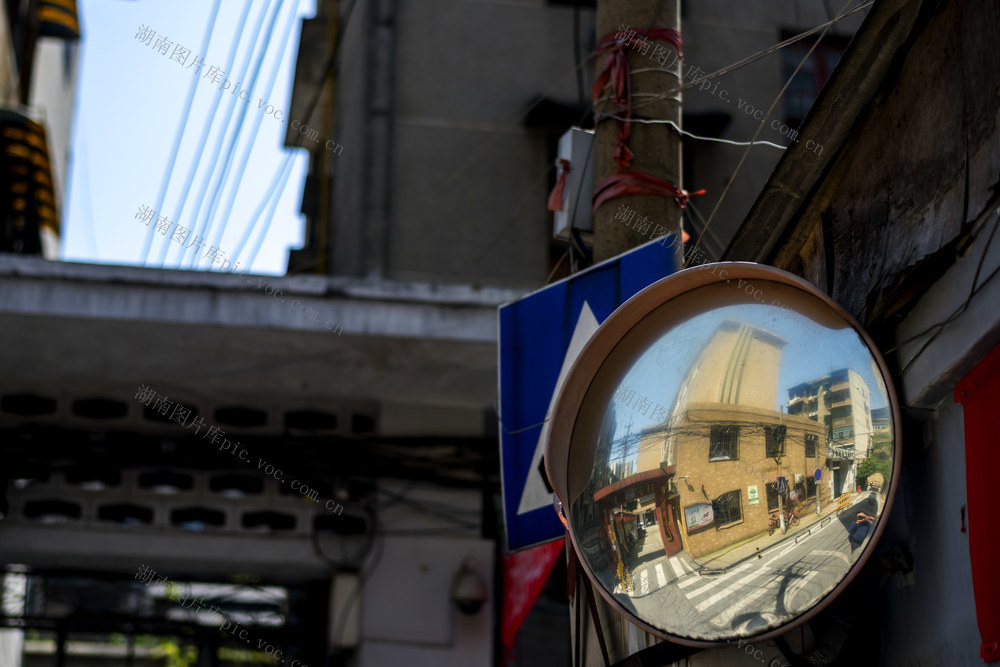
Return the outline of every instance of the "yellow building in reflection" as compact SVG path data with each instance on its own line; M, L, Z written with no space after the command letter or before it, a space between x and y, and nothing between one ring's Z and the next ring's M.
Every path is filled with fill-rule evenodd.
M791 416L777 410L782 350L787 341L762 328L727 319L715 331L685 376L667 423L660 430L661 443L658 468L670 468L674 475L668 480L666 501L672 505L686 549L692 557L699 558L768 530L771 512L776 512L780 504L797 506L800 512L815 509L817 491L822 503L830 502L821 485L814 483L813 472L826 466L825 430L822 424L802 416ZM651 466L655 448L640 448L640 471Z

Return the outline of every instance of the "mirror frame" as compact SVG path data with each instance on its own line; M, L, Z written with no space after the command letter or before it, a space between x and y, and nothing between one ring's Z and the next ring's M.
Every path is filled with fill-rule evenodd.
M544 455L546 475L565 510L568 536L577 554L583 554L572 526L572 512L567 496L569 460L573 438L581 408L588 392L608 357L625 336L650 313L677 297L704 286L740 280L774 282L798 289L820 300L852 327L869 350L884 380L893 426L893 463L882 513L867 544L838 585L809 610L787 622L763 633L746 638L756 641L766 640L783 634L813 617L834 600L854 579L868 560L884 531L893 506L902 460L901 419L898 399L889 369L874 342L854 318L827 295L802 278L775 267L748 262L721 262L691 267L665 277L639 292L615 310L586 343L569 372L555 403L550 420ZM682 645L697 647L715 647L732 642L736 635L713 641L671 635L639 618L621 604L599 581L586 558L578 557L585 574L611 607L645 632ZM596 432L591 438L596 442Z

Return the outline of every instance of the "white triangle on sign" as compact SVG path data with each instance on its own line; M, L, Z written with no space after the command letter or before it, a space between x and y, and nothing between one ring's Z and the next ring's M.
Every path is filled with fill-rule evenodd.
M559 394L570 368L585 344L597 329L599 325L586 300L583 305L562 363L560 371L545 417L545 422L541 428L518 508L518 514L523 514L552 504L552 495L547 488L539 470L540 463L549 428L549 422L556 398Z

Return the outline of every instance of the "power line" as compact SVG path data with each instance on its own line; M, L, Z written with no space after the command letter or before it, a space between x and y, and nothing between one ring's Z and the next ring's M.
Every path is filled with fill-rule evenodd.
M867 8L874 3L870 0L849 11L842 16L751 55L743 59L694 81L666 92L663 97L697 85L704 81L745 66L778 50L828 27L843 19ZM452 175L429 188L423 197L406 207L408 212L428 200L438 195L441 190L481 161L481 156L503 138L497 137L483 143L467 162L456 169ZM549 89L554 89L562 85L569 76L574 76L596 56L596 50L590 52L584 60L575 64L571 71L557 80ZM520 124L527 115L544 100L546 96L542 96L530 105L503 128L510 129ZM341 31L338 31L338 41L325 69L323 77L316 85L320 86L326 79L334 63L340 41ZM318 258L285 275L294 275L305 271L320 263L324 258ZM309 118L318 99L318 91L310 107ZM348 20L355 3L353 2L346 15ZM391 217L389 222L395 221L400 213ZM633 110L643 104L632 104Z
M787 46L797 42L821 31L825 32L836 23L856 13L866 9L874 4L874 0L869 0L827 22L818 25L804 32L800 33L767 48L756 52L742 59L713 72L666 91L655 98L645 102L632 105L632 109L654 103L661 99L665 99L676 93L699 85L704 82L743 67L763 58Z
M316 91L305 115L307 121L311 119L329 76L336 65L344 35L351 19L357 0L352 0L342 19L337 19L338 24L335 39L334 47L323 68L323 72L319 80L314 83ZM304 135L300 135L294 147L300 147ZM335 20L331 16L328 20Z
M252 251L247 265L251 268L270 228L271 221L273 221L276 209L285 185L291 172L291 160L281 176L280 184L277 193L274 197L270 209L266 214L265 218L267 222L264 229Z
M287 176L286 172L289 168L289 164L294 156L289 152L285 157L281 167L277 170L273 179L257 209L251 218L251 222L247 225L239 242L233 254L232 264L234 265L233 272L239 256L252 233L265 208L271 200L276 188L278 188L283 179L287 180Z
M712 137L707 137L693 134L680 128L674 121L667 119L646 119L633 117L628 119L617 115L608 113L610 114L601 114L601 119L611 118L635 123L654 124L666 124L671 126L677 133L694 139L737 146L767 146L779 149L784 151L788 147L766 141L736 141Z
M169 183L187 124L188 115L182 111L176 131L172 150L162 178L160 191L153 210L159 212L165 199ZM209 22L206 28L200 53L207 53L211 37L221 4L221 0L215 0ZM156 220L153 220L148 229L142 253L141 263L145 265L148 259L152 241L156 228ZM195 75L190 84L186 101L181 109L190 109L192 104L199 78ZM176 220L168 231L172 235Z
M216 140L215 154L208 163L213 165L209 170L211 175L206 179L198 197L198 202L194 212L195 226L191 233L193 239L201 236L202 225L201 212L204 202L204 197L214 178L214 174L218 171L223 142L226 144L225 154L230 154L234 143L238 136L241 125L237 125L229 134L228 140L226 140L226 131L222 130ZM269 11L273 9L271 26L273 30L273 19L277 13L280 3L276 0L269 7L262 8L258 16L257 21L252 33L259 41L262 50L266 50L267 39L260 40L262 24ZM256 79L257 71L250 66L256 48L252 46L249 53L248 68L243 75L250 74L252 79L248 87L252 88L253 84ZM236 109L236 102L229 110L226 124L231 126L233 115ZM224 179L227 170L223 169L219 174L216 190ZM249 106L249 101L241 111L240 119L244 118ZM194 263L188 258L186 262L190 268ZM183 254L180 261L182 267L185 262ZM197 257L197 250L193 255ZM206 224L208 219L206 215Z
M178 220L182 217L193 180L202 162L199 158L203 155L199 153L191 166L187 180L181 190L181 197L178 208L175 213L175 220L168 230L168 235L172 236ZM243 12L238 20L234 42L227 59L224 71L230 72L243 35L247 34L245 28L252 1L250 0L245 4ZM198 146L205 146L212 126L218 116L217 112L222 96L218 95L216 99L206 121ZM213 168L208 166L210 162L206 162L206 181L199 196L203 195L211 176ZM162 268L169 250L169 246L161 252L159 264ZM201 79L200 68L196 75L196 80ZM183 259L184 250L182 247L179 262ZM259 22L254 32L259 34ZM220 129L220 143L224 131Z
M288 16L288 20L281 43L277 50L275 60L268 80L265 86L265 96L270 99L274 84L281 66L292 31L296 24L295 19L298 13L298 2L288 4L290 10ZM227 162L226 171L235 163L240 165L238 174L230 188L229 198L223 210L230 210L238 193L248 162L249 155L253 147L253 141L245 143L243 155L235 160ZM219 246L227 224L228 219L224 217L216 235L215 239L208 241L213 246ZM258 113L248 136L253 137L257 136L259 128L265 117L265 113ZM209 223L205 233L206 238L213 227L215 210L210 211ZM261 52L259 64L261 67L267 49ZM270 36L274 23L269 28L267 44L270 44ZM245 115L239 120L241 130ZM221 195L221 189L216 193ZM276 19L277 11L274 16Z
M832 21L826 23L824 28L778 93L762 119L748 146L741 157L732 175L728 180L724 189L716 203L706 223L705 230L709 228L722 203L730 190L754 143L764 127L768 119L785 92L826 34L829 29L838 21L846 16L845 11L854 0L847 0L837 17ZM693 258L705 235L700 235L688 256L687 264Z

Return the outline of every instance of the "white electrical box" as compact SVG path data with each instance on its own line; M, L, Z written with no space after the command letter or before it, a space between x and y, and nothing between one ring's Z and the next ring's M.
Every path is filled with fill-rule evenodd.
M563 195L562 210L554 212L554 237L564 240L569 240L571 226L579 231L584 242L588 244L592 243L593 228L592 219L592 198L594 187L593 165L594 161L593 149L594 131L572 128L560 138L558 149L558 158L569 161L571 169L567 176Z

